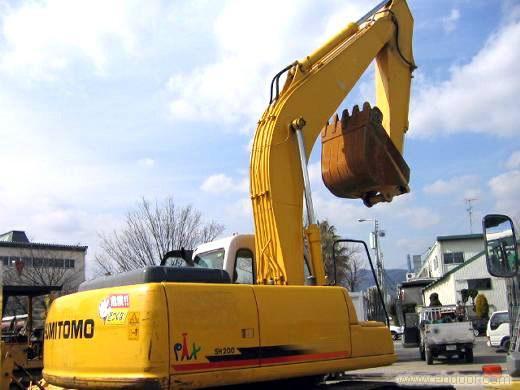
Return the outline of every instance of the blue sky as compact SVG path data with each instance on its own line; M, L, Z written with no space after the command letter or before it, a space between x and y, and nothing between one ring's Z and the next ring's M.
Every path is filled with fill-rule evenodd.
M248 197L249 146L256 122L267 104L269 80L281 67L309 53L349 21L354 21L374 5L375 1L348 0L237 1L54 1L0 2L0 231L23 229L35 240L88 244L91 259L98 249L98 232L109 232L122 224L125 213L142 196L161 199L172 194L179 204L192 204L208 218L225 224L227 233L252 231L252 219ZM318 145L311 156L310 169L317 216L329 219L343 236L367 238L371 225L355 222L359 218L378 218L387 234L382 243L386 267L405 267L407 253L422 254L438 235L469 233L469 224L464 201L465 197L478 198L474 203L474 231L479 231L482 214L502 211L520 218L517 196L520 191L520 109L517 102L520 94L520 1L425 1L413 0L409 3L415 18L414 53L419 68L414 75L410 127L405 143L405 155L412 172L411 193L368 210L360 201L335 199L320 182ZM373 99L371 68L339 109Z

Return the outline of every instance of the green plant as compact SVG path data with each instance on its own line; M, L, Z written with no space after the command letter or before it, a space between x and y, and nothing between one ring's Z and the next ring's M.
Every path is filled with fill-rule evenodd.
M484 294L478 294L475 300L475 304L476 308L475 310L477 315L480 319L488 318L489 311L489 307L487 299Z

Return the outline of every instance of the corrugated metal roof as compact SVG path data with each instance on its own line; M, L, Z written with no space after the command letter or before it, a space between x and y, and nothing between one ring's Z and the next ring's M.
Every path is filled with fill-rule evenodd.
M59 250L81 251L83 252L87 250L89 246L69 245L58 244L42 243L30 243L8 242L0 242L0 247L22 248L35 249Z
M0 235L0 247L25 248L36 249L59 250L81 251L83 252L87 250L88 246L47 243L30 242L27 237L26 233L23 231L18 231L14 230Z

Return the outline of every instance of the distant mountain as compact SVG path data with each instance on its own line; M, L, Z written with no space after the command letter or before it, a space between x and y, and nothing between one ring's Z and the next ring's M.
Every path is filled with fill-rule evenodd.
M409 272L405 269L385 269L385 289L387 293L393 296L396 294L396 289L397 285L406 280L406 273ZM370 269L360 269L361 280L359 286L359 288L355 291L363 291L367 290L370 286L375 286L375 282Z

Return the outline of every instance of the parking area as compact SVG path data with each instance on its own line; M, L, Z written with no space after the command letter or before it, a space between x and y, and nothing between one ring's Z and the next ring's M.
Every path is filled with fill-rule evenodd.
M477 378L482 376L482 365L497 364L501 366L504 374L507 374L506 363L506 353L487 346L485 337L477 337L475 342L474 353L474 363L469 364L465 363L463 359L449 359L435 360L433 365L427 365L425 361L421 360L418 348L403 348L400 340L394 342L395 349L398 355L398 361L394 364L390 366L360 370L348 372L342 379L346 381L351 385L366 383L389 382L395 382L398 378L409 377L410 381L406 383L407 386L414 385L413 378L438 377L448 377L452 378L456 376ZM435 379L429 378L425 379L430 379L431 384L435 384ZM336 384L342 388L341 383Z

